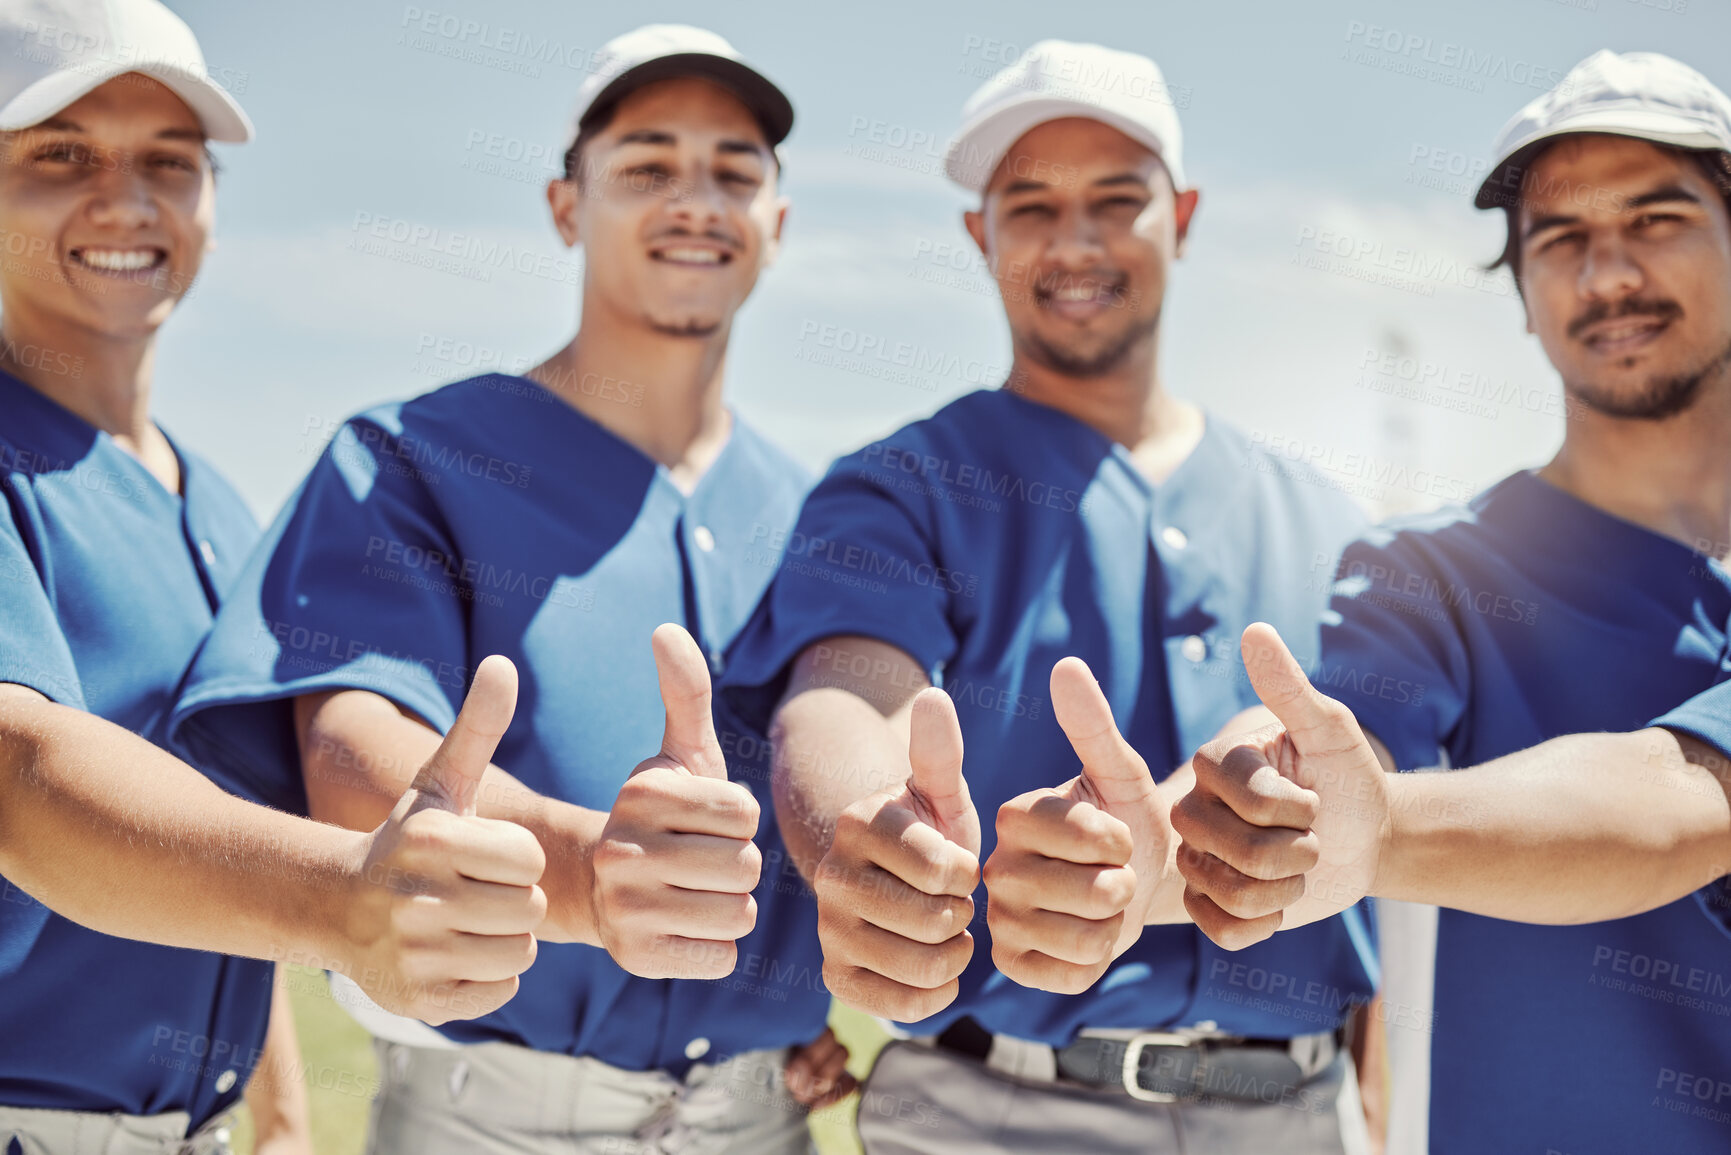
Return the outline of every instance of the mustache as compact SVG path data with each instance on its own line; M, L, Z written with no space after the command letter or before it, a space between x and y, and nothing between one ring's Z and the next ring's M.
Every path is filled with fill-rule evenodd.
M1567 335L1572 338L1577 338L1590 326L1609 319L1631 316L1649 316L1662 321L1675 320L1683 315L1683 310L1677 302L1668 299L1652 300L1630 298L1614 306L1605 302L1597 302L1568 324Z

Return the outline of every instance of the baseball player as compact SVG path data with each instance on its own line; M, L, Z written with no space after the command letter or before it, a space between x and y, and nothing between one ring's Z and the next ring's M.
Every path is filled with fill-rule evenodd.
M280 803L357 829L375 824L413 765L452 723L465 671L487 652L510 656L524 674L522 706L481 789L480 812L524 823L546 848L549 914L538 936L548 943L511 1005L476 1022L437 1029L359 1009L378 1039L382 1084L373 1108L371 1151L403 1153L699 1149L746 1153L806 1151L806 1108L846 1092L845 1053L827 1033L812 906L760 810L769 770L763 742L711 710L710 678L773 573L756 548L789 528L807 482L796 464L733 415L723 401L725 359L735 314L776 254L788 201L779 193L777 148L794 121L789 99L717 34L685 26L652 24L609 41L580 90L562 177L547 188L553 222L566 246L584 246L581 324L569 345L521 374L491 373L359 415L344 425L267 538L190 674L176 720L190 746L251 776Z
M1256 956L1261 988L1231 979L1234 963L1192 926L1143 926L1184 919L1166 807L1190 779L1173 770L1254 698L1231 654L1240 630L1258 616L1308 636L1324 595L1290 579L1314 552L1332 556L1362 525L1352 504L1308 473L1284 473L1239 431L1167 391L1158 367L1162 304L1199 200L1184 176L1179 124L1157 65L1132 53L1048 39L1033 46L968 100L946 172L980 202L963 220L1001 292L1014 354L1008 378L835 463L807 500L767 599L731 659L723 694L750 718L774 714L775 799L790 853L817 890L826 982L842 1001L902 1023L913 1037L885 1049L866 1087L858 1122L866 1151L1363 1151L1365 1126L1341 1028L1373 990L1369 929L1359 909L1273 941L1281 950ZM974 906L983 863L988 909Z
M1685 892L1726 871L1720 798L1700 736L1723 738L1726 665L1731 478L1724 449L1731 424L1731 101L1697 71L1657 53L1593 54L1505 126L1477 205L1502 209L1527 321L1559 375L1570 404L1564 443L1550 463L1502 480L1468 505L1380 529L1343 555L1315 686L1340 706L1290 688L1292 671L1272 637L1252 635L1249 648L1269 653L1274 711L1292 732L1265 749L1302 771L1334 736L1343 740L1332 774L1347 773L1355 801L1317 817L1319 845L1272 842L1264 874L1300 876L1303 854L1320 849L1324 868L1306 905L1375 885L1377 825L1357 821L1393 799L1448 808L1398 819L1441 829L1389 860L1391 893L1436 899L1477 911L1384 905L1385 995L1429 1028L1391 1032L1391 1151L1708 1151L1724 1146L1724 1118L1711 1098L1731 1059L1724 1023L1725 922ZM1217 933L1255 937L1269 926L1232 927L1215 914L1268 915L1231 899L1232 860L1213 866L1209 823L1183 815L1179 827L1197 835L1193 909ZM1387 770L1490 765L1416 793L1365 773L1364 741ZM1417 891L1401 881L1403 861L1434 875ZM1294 872L1277 863L1280 845L1302 855ZM1217 801L1232 790L1202 771ZM1526 926L1514 917L1573 925Z
M258 531L236 493L208 466L150 420L157 331L192 285L212 235L215 181L206 142L250 139L246 115L208 75L192 31L154 0L45 0L0 9L0 184L0 411L0 943L0 1150L41 1155L227 1150L227 1118L265 1053L279 1069L253 1096L260 1151L308 1150L304 1101L286 1074L299 1070L291 1022L279 1020L266 1045L274 961L297 958L347 972L394 1009L438 1020L499 1006L534 957L542 851L520 827L459 817L465 784L479 774L512 706L515 680L507 662L490 665L451 742L429 761L394 811L361 836L297 819L232 796L165 750L167 714L181 677Z

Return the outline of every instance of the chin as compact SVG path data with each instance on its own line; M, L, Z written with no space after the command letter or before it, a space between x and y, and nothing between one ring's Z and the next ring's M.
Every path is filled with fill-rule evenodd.
M651 316L648 322L651 329L664 336L677 337L708 338L722 329L725 323L723 318L707 314L685 314L666 316Z

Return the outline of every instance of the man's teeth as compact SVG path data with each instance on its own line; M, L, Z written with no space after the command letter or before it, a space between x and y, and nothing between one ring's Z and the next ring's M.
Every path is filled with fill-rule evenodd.
M718 251L707 249L683 248L662 249L663 258L669 260L690 263L720 264L724 256Z
M1644 333L1655 327L1653 322L1639 322L1606 327L1600 330L1598 335L1601 340L1612 341L1619 340Z
M155 250L115 250L81 249L74 254L81 264L108 271L130 272L149 268L158 263L161 254Z

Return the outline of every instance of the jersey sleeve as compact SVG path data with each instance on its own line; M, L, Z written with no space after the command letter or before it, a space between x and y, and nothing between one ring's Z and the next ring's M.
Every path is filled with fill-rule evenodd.
M955 654L958 642L951 614L953 597L972 593L968 583L977 580L949 566L938 547L936 519L918 496L896 491L881 481L882 475L863 466L875 447L837 462L809 496L792 531L783 540L766 543L780 555L777 572L755 612L728 655L721 693L747 723L765 729L785 688L791 664L805 649L830 637L856 635L877 639L905 651L931 676Z
M62 705L80 709L86 708L79 676L54 605L29 548L32 504L27 493L14 490L6 481L0 479L0 682L25 686Z
M470 677L467 642L469 582L435 498L438 479L400 461L392 446L403 431L387 412L347 423L265 536L218 615L214 628L190 670L171 721L171 740L216 769L235 789L287 809L305 810L299 753L290 717L279 704L306 694L343 689L371 690L412 711L442 732L453 722Z
M1731 680L1718 684L1683 703L1668 713L1654 720L1652 724L1688 734L1715 748L1727 757L1731 759Z
M1467 658L1463 641L1434 592L1450 584L1436 553L1421 546L1418 535L1377 529L1347 548L1340 558L1330 606L1323 619L1320 662L1312 680L1318 689L1351 708L1361 727L1387 746L1400 770L1433 768L1460 725L1466 708Z

